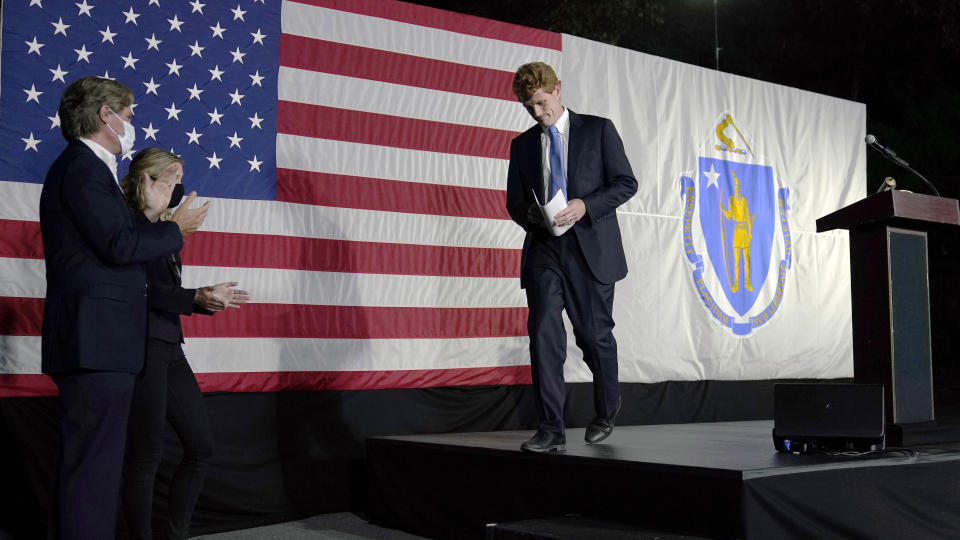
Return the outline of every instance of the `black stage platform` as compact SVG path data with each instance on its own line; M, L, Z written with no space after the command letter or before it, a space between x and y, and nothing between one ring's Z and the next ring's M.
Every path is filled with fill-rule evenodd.
M567 430L567 453L543 455L523 453L518 448L533 432L495 432L370 438L367 445L372 518L378 523L433 538L484 538L486 523L560 517L572 514L609 522L636 525L638 530L718 538L960 538L960 444L892 450L865 456L792 455L775 453L771 437L772 421L751 421L618 427L606 442L590 446L582 441L584 429Z

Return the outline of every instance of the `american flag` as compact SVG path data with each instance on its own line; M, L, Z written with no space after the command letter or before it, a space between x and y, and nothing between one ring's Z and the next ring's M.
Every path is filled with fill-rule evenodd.
M203 230L188 238L183 252L185 287L233 280L252 293L254 303L214 317L185 318L186 351L204 391L256 391L294 389L352 389L529 383L525 303L518 278L522 231L506 216L504 190L510 139L532 124L510 92L511 75L520 64L538 59L560 67L561 35L389 0L207 1L10 0L3 2L0 119L0 396L51 394L56 388L40 373L40 330L45 283L37 206L44 173L64 146L56 107L67 83L90 74L117 79L133 90L137 151L150 145L170 149L185 158L185 187L214 202Z

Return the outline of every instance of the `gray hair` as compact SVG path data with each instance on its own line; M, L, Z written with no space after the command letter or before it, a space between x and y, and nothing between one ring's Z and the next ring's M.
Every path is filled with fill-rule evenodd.
M58 111L60 119L62 134L68 141L77 138L90 136L99 129L97 118L100 107L107 104L116 114L133 104L133 92L123 84L109 79L94 76L90 76L75 81L68 85L61 98Z

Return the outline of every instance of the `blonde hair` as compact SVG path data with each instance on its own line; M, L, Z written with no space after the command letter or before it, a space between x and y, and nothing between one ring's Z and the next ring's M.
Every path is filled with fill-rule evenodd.
M147 206L144 191L144 178L145 174L155 179L164 173L169 166L179 163L183 166L183 160L175 154L159 148L150 147L142 150L133 157L128 172L121 181L121 188L129 205L142 212ZM167 220L173 214L168 208L161 215L161 220Z
M559 82L559 80L553 68L547 64L542 62L534 62L520 66L515 74L512 85L512 89L516 97L522 102L529 100L541 87L545 92L552 93Z

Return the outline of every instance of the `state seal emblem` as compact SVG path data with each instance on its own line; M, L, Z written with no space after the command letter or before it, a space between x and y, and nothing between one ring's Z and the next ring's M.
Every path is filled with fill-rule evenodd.
M744 336L771 320L778 313L784 298L784 289L792 261L792 245L788 218L790 189L781 185L773 167L756 154L730 114L724 113L697 152L695 172L681 175L680 182L683 211L682 242L693 285L709 314L735 335Z

